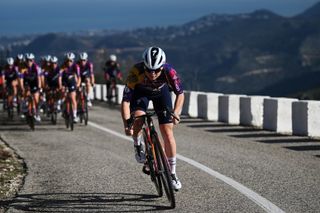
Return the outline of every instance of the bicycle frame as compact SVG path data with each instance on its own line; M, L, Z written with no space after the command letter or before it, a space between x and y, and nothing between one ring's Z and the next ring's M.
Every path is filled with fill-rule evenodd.
M149 165L151 179L154 183L158 192L159 196L163 196L163 191L162 186L164 189L167 197L171 204L170 208L175 208L175 198L173 190L171 183L172 183L171 174L171 169L164 149L162 143L159 138L152 119L152 116L156 114L156 112L150 113L147 112L145 115L138 116L134 118L134 122L137 119L143 119L143 125L142 129L144 134L145 145L147 157L147 165ZM168 110L165 111L169 112L175 119L178 119L173 113ZM151 150L149 150L149 145L150 147Z

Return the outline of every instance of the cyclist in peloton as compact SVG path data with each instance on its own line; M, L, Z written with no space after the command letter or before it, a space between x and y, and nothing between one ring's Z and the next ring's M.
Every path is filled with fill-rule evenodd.
M73 112L74 121L75 123L79 122L79 119L77 115L77 110L76 91L78 87L79 89L81 82L80 73L80 69L78 65L75 62L75 57L74 53L70 52L69 52L65 54L65 59L64 63L61 68L61 76L63 84L63 86L68 87L68 89L69 93L66 95L69 95L71 99Z
M17 54L17 55L14 61L14 66L17 67L18 67L19 71L26 66L25 64L24 55L22 54Z
M112 98L112 92L111 84L116 84L117 79L118 80L122 81L122 74L120 70L120 65L117 61L117 59L116 55L112 54L109 56L109 60L106 61L104 70L105 72L105 76L104 74L107 90L107 99L109 102Z
M89 61L88 60L88 54L85 52L83 52L79 54L80 61L78 62L79 68L80 66L81 82L82 82L86 84L87 99L87 103L90 108L92 105L89 95L89 93L91 90L91 86L94 85L95 81L93 70L93 64Z
M144 143L141 129L143 124L142 120L136 120L133 125L132 129L129 128L131 121L131 114L138 117L146 113L150 99L153 103L153 105L158 117L160 130L163 138L165 151L171 167L172 179L172 184L175 190L179 190L181 187L181 183L176 174L176 142L173 133L173 126L178 124L178 120L174 119L170 114L165 112L166 109L173 110L173 113L179 118L180 113L184 102L184 92L179 78L174 68L166 62L166 56L163 50L158 47L148 47L143 54L143 62L137 63L132 67L126 80L126 86L124 90L121 111L126 135L132 135L134 143L135 153L136 160L140 163L145 163ZM173 90L176 96L174 107L172 105L170 90Z
M41 120L38 108L39 100L39 93L41 86L41 82L40 73L41 71L39 67L35 62L35 57L32 53L28 53L25 55L26 61L26 67L22 69L19 78L20 76L20 82L22 93L25 100L29 92L33 95L34 101L35 120L39 122L41 121ZM23 108L24 112L27 108L26 103L27 102L23 101ZM27 88L31 89L29 90L31 91L25 89Z
M42 91L44 90L46 85L45 78L46 74L49 72L51 65L51 56L49 55L47 55L42 57L40 62L41 64L41 72L40 76L41 80L40 99L40 107L42 111L46 106L45 106L47 94L46 95L46 91Z
M18 68L14 66L14 60L12 57L8 57L6 61L7 61L6 66L5 64L4 68L0 74L0 78L2 78L2 82L4 82L2 85L3 89L5 89L9 95L8 91L9 91L11 88L12 92L8 98L8 102L11 102L12 100L13 105L16 105L17 101L18 80L19 74L17 69Z
M57 103L56 103L58 113L61 109L61 96L60 92L62 87L61 70L58 64L58 59L56 56L52 56L50 59L50 67L49 67L47 72L44 73L45 81L45 87L47 91L47 92L54 91L55 91L58 97Z

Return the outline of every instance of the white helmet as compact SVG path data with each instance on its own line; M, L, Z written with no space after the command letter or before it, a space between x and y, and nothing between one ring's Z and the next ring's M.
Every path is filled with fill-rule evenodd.
M46 55L45 57L44 55L44 61L49 62L50 62L51 58L51 56L50 55Z
M26 57L27 60L34 60L35 58L34 54L30 53L26 53L25 57Z
M148 47L144 52L142 56L145 65L148 69L153 70L159 69L166 61L166 56L164 52L161 48L157 47Z
M16 55L17 59L22 60L24 59L24 55L22 54L17 54L17 57Z
M88 58L88 54L85 52L83 52L79 54L80 60L87 60Z
M74 61L75 57L74 53L70 52L66 53L65 56L66 60L69 60Z
M50 62L53 63L57 63L58 62L58 58L56 56L52 56L50 59Z
M115 62L117 60L117 56L113 54L112 53L109 57L110 60Z
M8 65L13 65L14 63L14 59L12 57L8 57L10 58L6 58L8 59L6 60Z

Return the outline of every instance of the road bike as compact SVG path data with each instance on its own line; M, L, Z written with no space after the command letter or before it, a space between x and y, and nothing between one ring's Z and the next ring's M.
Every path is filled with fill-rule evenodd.
M78 96L78 112L80 120L80 122L81 124L84 120L84 124L87 125L88 123L89 115L87 101L87 97L88 95L86 91L86 85L83 83L82 82L80 89L79 87L77 98Z
M159 197L163 196L163 188L170 203L170 208L175 208L175 197L174 190L172 184L171 169L168 160L157 132L153 123L152 116L156 115L156 112L146 112L146 114L132 118L134 121L138 119L143 119L143 126L142 128L145 145L146 161L146 165L149 169L148 174L150 174L151 181L153 182L158 193ZM173 118L179 120L174 114L168 110L166 110L165 113L170 113Z

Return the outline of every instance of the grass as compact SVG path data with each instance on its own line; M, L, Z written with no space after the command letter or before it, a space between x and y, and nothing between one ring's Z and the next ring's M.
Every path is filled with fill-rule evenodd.
M0 144L0 200L3 199L9 198L15 195L19 189L22 184L24 175L25 175L25 169L23 161L17 157L11 149L2 144Z

